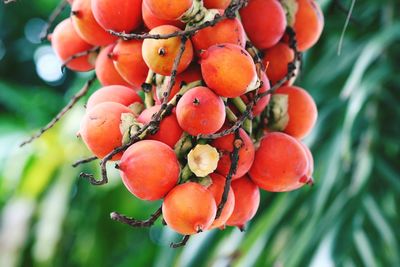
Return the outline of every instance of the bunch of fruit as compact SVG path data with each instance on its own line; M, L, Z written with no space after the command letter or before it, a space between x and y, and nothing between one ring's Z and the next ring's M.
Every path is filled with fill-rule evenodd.
M272 192L282 192L294 190L312 182L313 158L309 150L301 141L312 130L317 118L317 108L311 96L303 89L292 85L298 73L302 53L314 45L320 37L324 22L320 8L314 0L183 0L179 1L159 0L71 0L71 17L57 25L50 38L55 52L68 68L74 71L95 71L98 79L104 87L91 94L86 106L86 114L82 120L79 135L93 154L102 161L103 180L90 179L94 185L107 182L105 165L107 161L116 161L124 185L137 198L149 201L164 200L158 216L162 215L167 225L180 234L191 235L202 231L229 226L243 227L256 213L260 200L259 188Z

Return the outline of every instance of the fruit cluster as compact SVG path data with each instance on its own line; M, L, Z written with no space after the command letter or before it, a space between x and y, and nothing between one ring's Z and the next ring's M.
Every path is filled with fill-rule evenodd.
M79 135L90 150L101 161L103 177L100 181L87 174L83 175L95 185L107 182L106 165L107 161L116 161L124 185L137 198L150 201L163 200L162 208L150 220L154 220L162 214L167 225L180 234L189 235L215 228L234 226L242 228L256 213L260 200L259 188L272 192L292 191L312 182L313 158L309 149L300 141L312 130L317 118L317 108L311 96L303 89L293 85L301 62L301 53L313 46L320 37L324 22L320 8L314 0L183 0L179 1L156 0L71 0L71 17L57 25L50 38L55 52L68 68L75 71L95 71L98 79L104 87L92 94L87 102L85 115L81 123ZM133 220L113 212L113 219L124 221Z

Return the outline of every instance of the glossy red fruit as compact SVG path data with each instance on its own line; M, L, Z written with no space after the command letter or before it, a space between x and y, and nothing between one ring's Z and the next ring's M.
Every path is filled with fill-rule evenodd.
M245 30L249 38L256 47L260 49L264 49L269 48L277 44L284 34L287 24L285 12L278 0L250 0L248 5L240 10L241 19Z
M214 26L205 28L197 32L191 39L196 52L198 53L202 51L202 50L206 50L210 47L217 44L230 43L238 45L244 48L246 43L246 35L244 31L243 27L239 19L235 18L236 19L226 19L220 22ZM224 11L220 11L221 13Z
M110 85L112 86L107 86L100 89L94 92L89 98L86 107L88 111L100 103L108 102L112 102L121 104L127 107L134 103L143 103L140 97L135 91L130 88L124 86L116 85Z
M235 203L235 197L232 188L230 187L227 200L222 211L220 216L216 219L214 221L210 227L208 228L211 229L218 228L224 226L226 222L232 214L234 209ZM210 175L210 176L212 180L212 185L207 188L213 195L216 202L217 207L221 202L226 180L225 177L215 173L211 174Z
M323 14L319 5L316 1L312 0L296 0L297 4L297 11L294 20L294 24L293 26L296 33L296 37L299 51L304 51L310 48L317 42L321 35L324 25L324 18Z
M181 37L174 37L167 39L145 39L143 43L142 50L143 58L149 68L156 73L166 76L170 76L172 72L174 62L176 57L179 53L181 45ZM191 62L193 58L193 48L190 40L188 40L185 45L185 49L184 51L177 69L177 73L181 73L188 67ZM164 25L155 28L150 31L149 34L168 34L181 30L175 26L169 25Z
M171 20L177 20L184 15L186 11L187 11L191 8L193 4L193 0L181 0L177 1L163 0L144 0L144 2L148 7L153 14L158 17L162 19Z
M318 113L316 105L313 99L307 91L299 87L293 86L285 86L276 90L272 97L270 117L269 118L269 128L276 130L282 131L296 138L301 139L308 135L311 131L315 124L317 119ZM287 113L276 112L280 108L286 104L287 106ZM286 98L286 102L282 104L275 100L283 97Z
M159 129L156 134L152 135L151 134L146 137L147 139L156 140L164 143L173 148L182 135L183 131L179 125L176 116L175 112L172 112L171 114L163 119L160 124ZM153 115L159 111L161 107L160 105L157 105L144 110L137 119L141 123L145 124L151 121Z
M112 58L112 52L115 45L111 43L111 45L104 47L99 54L96 60L95 68L97 77L100 82L103 86L114 85L121 85L131 87L129 83L125 81L115 68Z
M177 27L181 29L184 27L184 23L178 20L169 20L161 19L154 15L150 10L145 3L144 1L142 4L142 14L144 23L148 29L152 29L159 26L164 25L172 25Z
M277 83L278 81L282 79L287 75L288 71L288 64L294 60L294 53L292 49L285 43L281 42L276 45L264 51L264 55L263 60L264 65L268 65L266 72L268 77L273 84Z
M118 103L109 102L105 102L97 105L87 111L82 121L79 133L85 143L95 156L101 159L118 147L122 145L122 135L120 131L121 115L123 113L132 113L130 109ZM122 154L119 154L113 157L114 161L120 159Z
M169 194L165 197L162 208L163 217L169 227L170 227L175 231L183 235L191 235L202 231L208 229L213 222L216 215L217 206L212 193L201 185L193 182L188 182L177 186L169 192Z
M200 86L192 89L185 93L178 103L176 110L177 117L180 127L191 135L196 136L202 134L211 134L217 132L222 127L226 117L225 106L221 98L211 91L209 88Z
M239 150L239 159L237 168L236 173L231 179L236 179L241 177L247 173L251 167L253 163L255 154L255 149L252 140L244 130L240 128L239 133L240 137L242 140L241 148ZM215 139L212 143L212 146L216 148L220 153L220 159L218 163L217 172L226 177L228 173L231 166L231 161L230 156L233 151L234 134L230 134L223 137Z
M272 95L268 94L258 100L258 101L254 106L252 112L253 110L253 116L259 116L264 110L266 108L270 101L271 96ZM263 94L270 90L270 83L265 73L261 73L261 80L263 83L262 87L259 90L259 94ZM241 98L247 105L250 101L247 95L242 95Z
M306 153L299 142L294 138L286 134L277 132L275 133L269 133L264 136L256 153L254 162L249 172L252 179L259 187L267 191L276 192L284 192L298 189L305 184L301 182L301 178L307 173L309 167Z
M301 182L312 185L314 182L312 177L314 170L314 160L311 152L309 148L305 144L300 142L303 148L306 153L308 161L308 166L309 166L306 174L301 178Z
M200 55L201 59L200 63L203 77L208 87L212 89L217 94L224 97L231 97L229 98L237 97L247 92L246 91L254 89L257 81L257 75L255 66L251 57L242 47L232 44L219 44L211 47Z
M108 30L112 30L118 32L131 32L137 28L141 23L141 10L142 0L92 0L91 5L94 17L103 29Z
M87 42L93 45L102 46L110 44L116 41L117 37L111 35L98 24L93 15L91 5L91 0L74 0L71 9L71 17L75 28L78 34Z
M112 58L114 62L114 65L120 75L136 89L140 89L146 78L148 73L148 69L143 59L142 54L142 47L143 41L138 40L134 40L126 41L120 40L114 48L112 54Z
M192 82L202 80L201 70L198 64L191 64L185 71L177 75L176 77L174 86L171 89L170 94L167 100L171 100L180 90L183 84L187 84ZM157 91L157 94L155 94L156 102L161 103L162 99L162 93L167 90L169 82L170 82L170 76L166 77L162 85L160 90Z
M131 193L142 200L157 200L162 198L178 183L180 168L177 158L173 150L165 144L158 141L150 140L145 140L136 143L129 147L124 153L119 164L119 168L121 172L121 176L124 184Z
M203 2L204 6L208 9L226 9L229 5L231 2L231 0L203 0Z
M51 39L51 43L54 50L59 59L63 62L67 61L70 57L78 53L86 51L92 48L92 46L82 39L76 32L74 28L70 19L66 19L58 24L54 30ZM76 71L88 71L94 69L94 63L92 65L89 54L72 60L65 66L70 69Z
M254 217L258 209L260 201L260 195L258 187L246 176L242 177L242 178L232 181L231 187L234 193L235 199L235 205L234 210L232 214L226 223L227 225L232 226L236 226L243 229L245 224Z

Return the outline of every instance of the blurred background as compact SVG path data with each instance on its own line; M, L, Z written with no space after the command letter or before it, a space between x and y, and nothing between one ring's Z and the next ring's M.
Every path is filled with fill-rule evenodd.
M79 171L90 171L98 174L97 162L74 170L70 165L75 161L90 155L76 136L85 101L80 102L59 124L34 143L21 149L19 143L50 120L82 86L91 74L61 73L60 65L47 42L41 43L38 37L45 20L58 3L54 0L19 1L6 5L0 3L0 266L267 266L400 266L400 141L400 2L396 0L365 0L355 2L353 14L344 37L340 55L337 50L351 0L328 0L320 1L325 13L325 29L319 43L306 54L303 73L296 83L311 92L319 107L319 121L313 133L305 142L311 146L315 159L315 186L288 193L275 194L263 192L260 209L243 234L237 228L203 233L191 239L184 249L170 249L168 244L181 238L159 224L149 229L134 229L109 220L110 211L118 211L137 218L147 218L160 204L137 201L123 186L116 172L112 172L110 183L102 187L93 187L78 178ZM68 9L62 17L68 16Z

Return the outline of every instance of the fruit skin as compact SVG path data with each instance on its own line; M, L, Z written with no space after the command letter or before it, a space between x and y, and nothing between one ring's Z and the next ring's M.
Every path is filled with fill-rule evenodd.
M162 209L163 217L169 227L170 227L175 231L183 235L191 235L209 228L213 222L216 215L217 208L215 200L211 192L201 185L193 182L188 182L177 186L169 192L167 196L166 196L162 205Z
M101 27L106 30L113 30L119 32L130 32L136 29L141 23L141 10L142 0L92 0L91 5L94 17Z
M74 0L74 1L71 7L72 13L71 17L75 28L78 34L87 42L95 46L102 46L110 44L117 40L117 37L113 36L104 30L96 21L92 12L91 3L92 0Z
M208 87L212 89L217 94L224 97L237 97L243 94L254 85L257 80L257 75L255 66L251 57L242 47L234 44L219 44L210 47L200 55L201 58L200 63L203 77Z
M232 19L226 19L220 22L214 26L205 28L197 32L191 39L196 52L198 53L202 50L206 50L210 47L217 44L228 43L236 44L244 48L246 43L246 36L242 25L238 18ZM219 12L223 15L223 10Z
M264 51L264 55L263 60L264 65L268 65L266 72L268 77L273 84L277 83L278 81L282 79L287 75L288 69L288 64L294 60L294 54L293 50L289 47L290 46L282 41L274 46Z
M118 103L110 102L104 102L95 106L86 113L82 121L79 133L85 143L95 156L102 159L114 149L122 145L122 135L120 131L121 115L123 113L132 113L130 109ZM122 154L117 154L111 160L117 160L121 158Z
M178 183L180 168L177 158L173 150L165 144L158 141L150 140L144 140L136 143L129 147L124 153L119 164L120 173L124 184L131 193L140 199L154 201L162 198Z
M144 0L144 2L148 7L153 14L161 19L172 20L178 20L185 12L191 8L193 4L193 0L181 0L177 1L165 0Z
M298 139L302 139L310 133L315 124L317 120L318 115L318 111L315 103L313 99L308 92L303 89L299 87L293 86L286 86L277 89L273 95L273 96L280 95L288 95L288 117L289 119L287 124L283 131L288 134Z
M306 174L301 178L301 182L312 185L314 182L312 177L314 169L314 161L313 156L308 146L307 147L304 143L300 142L307 156L308 162L308 166L309 166Z
M114 85L121 85L131 87L131 85L123 79L116 69L113 62L112 58L110 56L113 50L115 45L111 44L111 45L107 46L102 49L97 57L95 67L96 75L100 82L103 86Z
M88 111L100 103L108 102L112 102L121 104L127 107L134 103L143 103L139 95L135 91L130 88L124 86L116 85L110 85L112 86L107 86L100 89L94 92L89 98L86 107Z
M287 24L285 12L278 0L250 0L248 5L240 10L241 19L245 30L249 38L257 48L262 49L270 48L279 42L285 31Z
M235 206L235 197L233 192L232 187L230 187L227 200L222 211L220 216L216 219L214 221L210 227L208 228L211 229L218 228L224 226L226 222L232 214ZM213 174L209 174L212 180L212 185L207 188L213 195L216 202L217 208L220 203L222 199L222 195L224 190L226 178L218 174L214 173Z
M156 134L152 135L151 134L147 135L146 139L155 140L162 142L173 148L177 142L180 138L183 132L182 128L179 125L176 116L175 112L173 112L168 116L166 117L160 122L159 129ZM141 113L137 119L139 122L145 124L150 122L152 118L153 114L157 113L160 109L162 105L156 105L146 109Z
M182 83L190 83L195 81L202 80L201 70L198 64L191 64L185 71L177 75L176 77L174 86L171 89L170 94L168 98L168 102L170 100L180 91ZM162 92L167 89L169 81L170 81L170 77L165 77L165 79L163 83L160 95L159 94L155 94L155 99L158 104L161 104L162 98Z
M310 48L317 42L320 37L323 30L324 24L324 18L323 14L319 5L316 1L312 0L297 0L298 8L295 17L295 21L293 27L296 33L296 37L299 51L304 51Z
M219 97L208 88L200 86L192 89L185 93L177 104L176 111L178 122L182 129L183 129L191 135L196 136L202 134L211 134L217 132L222 127L226 117L225 106L221 98Z
M226 9L229 5L231 1L232 0L203 0L203 2L204 6L208 9Z
M86 51L92 48L92 46L82 39L76 32L74 28L70 19L65 19L56 26L52 35L51 40L52 47L60 60L64 62L77 53ZM70 69L76 71L88 71L94 68L90 61L89 55L86 55L72 60L65 66Z
M259 188L246 176L241 178L233 181L231 185L235 198L235 205L234 210L232 214L229 218L226 224L230 226L236 226L242 229L247 222L253 218L257 211L259 206L260 200L260 195Z
M243 142L242 146L239 150L239 159L236 174L232 176L232 179L237 179L241 177L247 173L251 167L253 163L255 154L255 149L252 140L244 130L240 128L239 134ZM231 166L231 162L230 155L233 150L234 134L230 134L216 139L210 144L216 148L217 148L221 155L220 158L217 169L217 172L226 177L228 173Z
M142 84L145 80L147 76L148 72L148 68L142 57L142 47L143 41L139 40L131 40L127 41L119 40L113 50L112 55L113 62L116 69L120 75L136 89L140 89Z
M146 39L143 41L142 52L143 58L149 68L156 73L166 76L171 76L172 71L174 62L176 57L179 53L180 48L181 44L181 37L172 37L174 38L155 40L157 39ZM185 51L184 51L180 62L177 69L177 73L181 73L188 67L191 62L193 58L193 48L190 40L187 40L185 46ZM181 30L175 26L169 25L162 25L151 30L148 34L168 34Z
M273 133L267 133L262 139L259 147L256 152L254 162L249 172L251 179L261 188L267 191L276 192L284 192L297 189L305 184L301 182L301 178L307 173L309 167L306 153L300 143L294 138L284 133L275 132Z
M177 27L181 29L184 27L184 23L178 20L169 20L161 19L154 15L150 10L145 3L144 1L142 4L142 14L144 23L148 29L152 29L159 26L164 25L172 25Z

